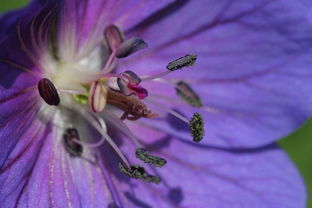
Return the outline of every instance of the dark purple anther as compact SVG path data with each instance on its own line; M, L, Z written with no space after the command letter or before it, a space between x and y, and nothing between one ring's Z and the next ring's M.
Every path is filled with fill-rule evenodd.
M105 39L111 51L116 51L122 43L124 41L124 37L123 33L118 27L114 25L109 25L111 26L106 27L104 33Z
M128 56L138 51L139 50L147 48L149 46L140 38L134 37L130 39L123 42L119 47L116 53L116 57L119 58L123 58Z
M146 89L139 85L141 81L140 77L133 72L131 71L125 71L125 72L121 74L124 78L125 79L122 79L118 78L117 80L118 86L120 90L121 93L127 95L133 95L133 94L137 96L141 99L145 99L143 98L147 97L148 93Z
M75 140L80 140L78 132L75 128L68 128L63 135L64 142L66 150L68 151L71 156L76 157L81 156L83 151L83 146L74 141Z
M126 72L122 73L122 76L124 76L128 79L129 83L138 84L140 84L141 80L141 79L138 75L131 71L124 71Z
M57 90L54 85L49 79L45 78L44 78L40 80L38 84L38 90L40 95L47 104L51 105L55 105L55 106L59 105L60 101L60 98Z

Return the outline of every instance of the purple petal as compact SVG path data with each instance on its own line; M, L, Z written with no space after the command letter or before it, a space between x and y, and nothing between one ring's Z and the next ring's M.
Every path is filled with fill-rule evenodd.
M205 118L207 137L204 143L225 146L256 146L270 143L288 134L305 122L312 113L312 102L311 91L312 87L310 67L312 63L309 51L311 47L311 19L308 15L310 4L304 5L296 1L255 1L241 0L233 2L228 0L218 1L207 0L203 1L183 1L186 3L178 8L178 12L172 14L164 10L155 14L132 29L127 36L135 36L143 38L149 45L146 53L136 54L119 64L119 71L130 69L140 75L153 74L158 71L165 70L166 65L171 61L190 53L198 54L198 58L195 66L171 74L164 78L172 82L184 79L197 92L205 106L197 110L182 106L184 101L177 96L172 86L159 83L145 83L141 84L149 91L150 96L155 96L160 103L167 103L187 115L190 110L201 112ZM167 125L167 120L163 120L158 126L169 133L178 134L186 139L190 139L188 135L175 131ZM165 95L162 99L159 95Z
M250 149L236 148L238 149L226 149L193 143L181 140L172 136L160 133L156 130L142 129L142 126L136 125L130 125L132 130L135 129L135 133L144 140L146 149L155 155L163 157L167 160L167 164L161 168L155 168L149 169L150 173L160 176L163 180L160 185L153 185L132 179L126 183L122 183L123 190L125 190L126 195L136 206L145 205L141 207L154 207L156 203L158 207L209 207L213 208L226 207L270 207L274 208L293 207L305 207L306 193L303 182L295 167L283 151L273 144L258 148ZM130 149L131 144L127 142L123 144L125 151ZM132 185L131 191L127 187L128 183Z
M131 129L141 138L147 150L168 160L166 166L159 168L147 168L149 172L162 178L161 184L156 185L128 178L118 171L118 162L110 150L103 146L103 154L99 165L91 162L96 160L85 147L84 152L84 157L71 157L64 147L61 137L63 131L49 126L39 127L40 123L37 119L36 125L27 131L9 157L0 173L0 192L1 206L6 207L65 207L108 207L114 205L118 207L175 207L249 207L255 204L259 207L305 207L306 192L301 178L287 156L275 145L251 149L224 149L211 146L193 144L151 129L145 129L141 126L130 124ZM141 163L134 156L135 149L128 138L123 138L121 145L123 151L128 153L129 159L134 163Z
M78 0L68 1L60 0L61 7L62 9L60 15L60 32L59 36L60 46L63 43L67 43L75 39L76 43L75 47L78 49L92 47L102 41L104 33L104 28L112 24L116 25L123 30L127 30L154 12L159 10L174 0L161 0L156 3L152 1L146 1L142 0L136 1L132 1L122 0L117 2L113 0L100 1L96 0L90 0L84 1ZM69 41L69 36L71 40Z
M1 195L1 207L67 207L108 207L113 201L107 182L100 169L96 164L90 163L94 160L85 149L85 154L86 159L74 157L70 157L70 155L65 149L61 139L62 131L50 128L49 126L44 126L40 129L41 122L37 120L36 126L25 133L16 147L9 157L0 173Z

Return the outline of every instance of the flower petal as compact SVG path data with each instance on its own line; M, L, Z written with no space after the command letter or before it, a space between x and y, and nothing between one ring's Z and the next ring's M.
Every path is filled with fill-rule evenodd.
M104 32L104 28L112 24L116 25L123 30L127 30L152 13L159 10L173 1L174 0L161 0L156 3L152 1L143 1L145 0L133 1L121 0L117 2L113 0L97 1L99 0L90 0L84 1L78 0L68 1L60 0L62 10L60 12L59 43L60 51L66 50L72 53L79 51L86 55L92 48L93 50L95 45L103 41Z
M94 163L95 159L91 156L90 151L84 149L84 157L71 157L65 148L61 139L63 131L59 129L51 128L51 125L43 126L38 119L35 127L27 130L9 157L0 173L1 195L1 207L98 207L107 207L114 202L105 177L103 175L99 166Z
M137 207L154 207L156 203L158 207L209 207L213 208L226 207L272 207L276 208L291 207L305 207L306 193L303 182L295 167L283 151L277 145L273 144L258 148L250 149L239 148L235 149L217 148L212 146L197 144L181 140L172 136L160 133L156 130L148 129L142 129L142 126L136 125L131 125L131 129L143 140L147 150L152 152L154 155L162 157L167 160L167 164L161 168L153 168L149 169L150 173L160 176L162 180L161 184L155 185L132 179L125 181L121 185L129 200ZM130 149L131 143L124 143L125 150ZM126 187L131 184L132 190ZM140 164L139 159L136 163Z
M189 83L198 94L205 106L197 110L203 113L205 119L207 136L206 143L215 145L228 146L257 146L270 143L288 134L305 122L312 113L312 102L311 91L312 87L310 67L312 63L310 56L311 40L310 35L312 31L311 18L308 14L312 4L290 1L259 0L255 1L241 0L233 2L228 0L217 1L211 0L203 1L189 1L174 14L166 18L160 18L167 13L158 13L130 30L128 36L135 36L143 38L149 45L146 53L136 54L119 64L119 71L131 70L138 74L152 74L157 71L165 70L166 65L171 61L186 54L193 53L198 55L198 60L193 68L182 69L163 78L170 82L174 83L182 79ZM161 102L165 103L164 98L172 106L178 106L182 101L176 94L175 90L169 85L160 86L160 82L150 83L141 83L145 88ZM182 107L178 108L183 113L187 113L191 109ZM165 119L161 126L168 132ZM162 99L158 95L166 95Z
M15 147L21 137L29 128L32 129L33 121L37 113L39 107L38 102L39 95L37 91L37 85L40 74L38 67L34 66L25 49L30 49L30 41L24 42L26 38L30 38L28 34L29 30L28 25L34 15L36 15L38 11L34 12L33 7L22 10L18 17L19 21L12 16L16 14L14 12L1 18L0 24L3 28L6 34L0 34L0 78L0 146L1 150L0 155L0 167L2 167L4 162ZM4 23L7 19L12 25L7 25Z

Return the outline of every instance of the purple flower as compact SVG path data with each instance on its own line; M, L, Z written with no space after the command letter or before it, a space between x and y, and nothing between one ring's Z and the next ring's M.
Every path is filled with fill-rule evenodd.
M312 60L309 56L310 49L311 19L307 14L311 3L286 0L227 0L177 1L161 0L157 1L129 0L74 0L62 1L34 0L28 7L2 16L0 20L0 116L0 207L194 207L304 207L306 194L302 180L292 163L274 141L299 127L312 113L310 90L312 86L310 68Z

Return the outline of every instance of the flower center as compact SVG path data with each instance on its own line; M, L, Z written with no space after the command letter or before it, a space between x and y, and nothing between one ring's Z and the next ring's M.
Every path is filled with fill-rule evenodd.
M147 47L147 45L142 39L135 37L126 40L123 32L116 26L112 25L105 28L102 46L97 46L103 50L95 49L93 53L82 59L77 61L64 61L61 56L53 65L57 68L51 73L46 73L47 77L40 80L38 84L39 94L48 105L52 105L62 108L73 110L79 114L86 120L101 134L102 138L95 143L90 143L80 138L79 128L73 127L64 129L63 139L65 148L71 156L81 157L83 153L83 147L90 148L98 148L102 145L104 141L108 142L116 152L122 161L120 168L121 172L131 177L155 183L159 183L160 179L146 172L143 167L136 165L131 165L129 161L106 131L106 125L102 118L104 112L104 117L129 137L136 146L136 157L151 166L162 167L167 163L165 159L152 155L142 147L140 141L123 122L125 120L135 121L142 118L150 119L158 117L158 114L150 110L148 106L143 102L147 101L159 105L156 101L148 98L148 90L141 85L142 82L159 80L166 75L182 68L194 65L197 58L196 54L186 55L171 62L167 66L168 71L154 75L141 77L132 71L125 71L119 74L112 73L118 59L125 58L138 51ZM198 113L194 114L193 118L189 119L170 109L163 106L159 106L167 112L188 124L194 141L198 142L202 139L204 134L202 118ZM191 87L183 81L178 81L174 86L179 96L190 105L194 107L201 107L201 102L199 97ZM122 112L120 118L111 110L106 110L108 105ZM103 60L100 55L104 49L108 54Z

